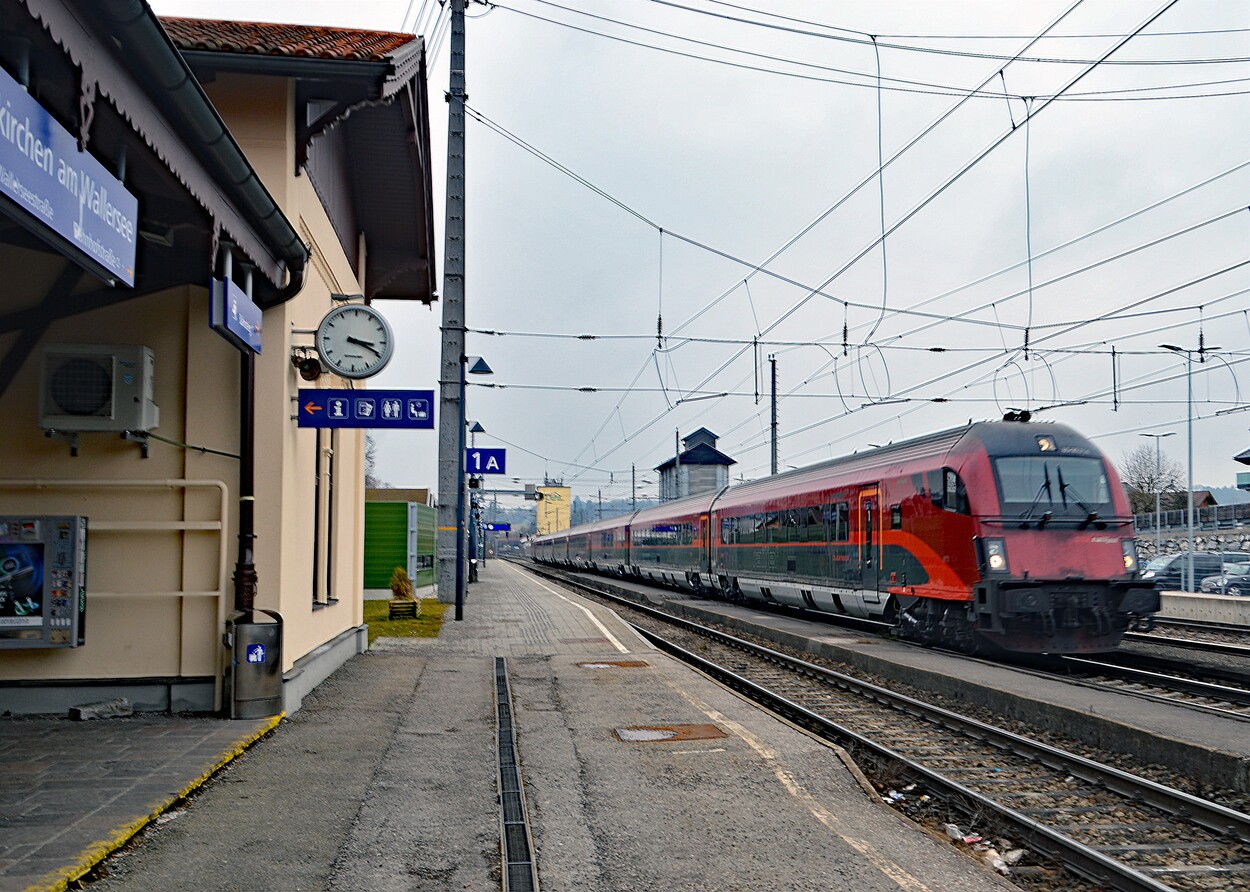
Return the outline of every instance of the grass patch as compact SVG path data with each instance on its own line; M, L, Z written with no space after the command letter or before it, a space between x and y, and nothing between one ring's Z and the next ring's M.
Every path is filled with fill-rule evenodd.
M389 609L387 600L378 600L366 599L364 603L364 620L368 627L368 639L371 646L378 637L437 637L440 632L445 611L449 605L441 603L434 598L421 600L421 613L414 619L388 619Z

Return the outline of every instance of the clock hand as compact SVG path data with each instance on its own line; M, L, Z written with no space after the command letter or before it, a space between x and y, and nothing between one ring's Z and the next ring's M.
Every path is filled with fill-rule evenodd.
M348 342L364 347L378 356L383 355L373 346L373 342L365 341L352 336L347 336L345 340Z

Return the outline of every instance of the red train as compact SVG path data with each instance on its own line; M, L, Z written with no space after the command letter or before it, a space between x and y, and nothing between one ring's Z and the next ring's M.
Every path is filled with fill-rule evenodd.
M897 636L930 644L1022 652L1075 653L1114 650L1127 629L1150 629L1161 602L1153 586L1139 578L1132 513L1114 468L1091 442L1067 426L1010 421L976 423L872 450L534 539L531 548L534 561L649 579L704 594L890 621Z

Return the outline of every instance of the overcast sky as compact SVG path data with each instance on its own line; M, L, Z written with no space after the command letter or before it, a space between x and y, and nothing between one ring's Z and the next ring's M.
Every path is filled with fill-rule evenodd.
M1181 0L1142 28L1165 3L1112 0L1001 2L805 2L790 0L504 0L497 8L471 5L466 64L470 108L583 179L580 183L476 119L468 127L466 308L470 332L467 352L488 359L497 388L469 387L467 414L487 428L477 445L507 447L509 473L528 483L560 477L581 496L628 497L633 464L644 496L656 493L654 467L673 455L674 433L709 427L747 480L769 471L768 356L777 356L781 469L1027 407L1093 437L1114 461L1165 430L1164 454L1185 464L1186 361L1158 345L1220 348L1193 366L1195 481L1230 486L1240 467L1230 457L1250 445L1250 412L1226 412L1250 400L1250 265L1250 169L1250 61L1250 5L1241 0ZM433 5L407 1L155 0L157 13L397 30L432 20ZM436 388L441 308L380 302L397 331L398 354L376 386ZM379 433L379 475L392 485L435 486L437 441L430 432ZM436 217L442 218L448 50L437 25L430 102L435 151Z

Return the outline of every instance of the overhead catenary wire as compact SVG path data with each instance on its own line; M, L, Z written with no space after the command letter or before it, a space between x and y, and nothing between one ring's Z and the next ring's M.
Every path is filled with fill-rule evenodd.
M714 372L712 372L712 375L708 378L713 377L721 371L725 369L725 367L730 364L724 364L718 369ZM908 217L904 217L904 220L900 220L898 225L900 225L908 219L910 219L910 215L914 215L916 211L917 210L919 210L919 206L918 209L915 209L911 212ZM1159 15L1171 5L1170 3L1169 5L1165 5L1159 12L1156 12L1155 16L1151 17L1151 19ZM1075 81L1080 79L1080 77L1085 75L1078 75L1078 77L1072 81L1071 80L1069 86L1075 82ZM1039 109L1037 109L1033 110L1033 114L1038 114L1039 110L1040 111L1040 106ZM1108 51L1112 52L1119 48L1117 47L1112 47L1114 48ZM924 206L925 202L921 202L920 206ZM993 149L993 145L991 145L990 149ZM985 152L984 151L982 156L984 157ZM1141 27L1143 27L1146 25L1142 25ZM1041 106L1041 107L1045 107L1045 105ZM930 199L931 201L931 195L930 197L929 201ZM975 161L974 159L974 163L975 165ZM955 178L958 179L958 177ZM651 423L654 424L654 422ZM988 151L990 150L985 150ZM966 171L966 166L965 169ZM1140 31L1140 27L1139 28Z
M1197 64L1226 64L1250 61L1250 57L1225 57L1202 59L1168 59L1104 61L1100 59L1041 57L1015 57L1004 54L986 53L961 50L951 50L892 43L881 43L882 48L925 54L997 61L1008 61L1014 59L1025 62L1088 66L1099 64L1123 66L1186 65ZM669 7L724 20L798 35L866 46L873 42L872 35L861 31L849 36L825 33L756 21L702 9L672 0L648 0L654 4ZM1113 38L1123 42L1137 35L1136 31L1127 34L1117 35Z
M1165 311L1160 311L1163 312L1167 312Z
M695 53L593 29L499 3L491 3L491 7L505 10L524 17L616 42L678 57L760 73L821 83L876 90L871 74L761 53L661 31L553 3L548 0L530 0L574 13L610 22L617 25L668 38L812 71L821 71L864 79L851 81L788 69L778 69ZM1066 102L1153 101L1217 98L1244 94L1248 91L1232 90L1195 93L1176 93L1167 91L1188 90L1246 82L1246 77L1179 83L1160 84L1121 90L1099 90L1062 96L1051 94L1034 98L1059 99ZM968 91L954 86L900 78L887 78L881 89L891 92L921 95L955 97L964 96ZM1001 99L1001 93L977 89L970 98ZM1149 91L1160 95L1140 95ZM1227 59L1230 64L1241 59ZM1020 57L1021 62L1030 57Z
M727 0L704 0L709 5L719 6L800 24L865 36L869 36L869 32L840 25L834 25L734 3ZM978 40L1002 40L1025 39L1030 35L1008 34L936 34L914 33L890 33L876 32L876 37L888 39ZM1227 29L1215 29L1145 32L1141 37L1164 37L1247 33L1250 28L1231 28ZM1059 34L1047 35L1047 40L1066 40L1111 39L1124 36L1122 32L1104 33Z

